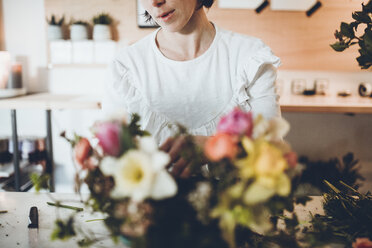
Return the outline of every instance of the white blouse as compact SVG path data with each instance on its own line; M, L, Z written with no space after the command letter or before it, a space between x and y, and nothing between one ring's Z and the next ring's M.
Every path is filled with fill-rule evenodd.
M261 114L268 119L280 115L278 96L275 91L276 69L281 62L260 39L223 30L216 27L216 35L211 45L205 53L194 59L186 61L174 61L164 56L157 47L155 39L159 29L132 45L122 50L110 66L110 78L107 82L107 93L103 101L103 108L105 112L121 109L125 109L129 114L138 113L141 117L140 126L154 135L159 144L174 134L176 129L174 124L178 123L186 127L191 134L208 136L213 135L220 118L237 106L247 111L253 111L254 115Z

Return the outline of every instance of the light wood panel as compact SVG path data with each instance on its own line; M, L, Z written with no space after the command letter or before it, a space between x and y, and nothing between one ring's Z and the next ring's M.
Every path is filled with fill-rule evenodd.
M345 97L341 97L336 95L329 95L325 96L317 95L313 96L295 95L286 95L280 97L280 104L282 112L302 112L325 113L349 113L368 114L372 114L372 98L368 97L352 96Z
M262 38L282 60L282 69L301 70L353 71L360 71L355 59L358 55L356 47L341 53L334 52L328 45L334 42L333 32L339 27L341 21L352 21L351 12L361 9L362 0L321 0L323 5L311 18L307 17L304 12L272 11L268 8L258 15L252 10L238 10L218 9L217 4L207 13L211 20L223 28ZM77 19L90 19L95 14L103 11L108 12L118 21L116 25L118 33L116 37L120 40L126 40L130 43L134 42L152 31L147 29L138 29L136 21L136 0L45 0L46 12L48 16L52 13L60 15L65 14L67 18L73 17Z

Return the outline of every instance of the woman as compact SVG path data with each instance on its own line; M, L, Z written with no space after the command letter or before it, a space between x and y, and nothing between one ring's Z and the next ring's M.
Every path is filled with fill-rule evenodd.
M156 137L162 149L170 154L173 166L172 173L177 176L187 177L189 173L186 161L179 156L184 142L183 138L171 139L175 129L173 124L178 123L188 128L189 133L194 134L198 143L203 143L207 136L212 135L221 116L238 106L247 111L251 110L255 114L259 113L268 118L280 116L280 112L275 91L276 68L280 61L262 41L256 38L242 35L220 29L208 20L204 9L212 6L214 0L141 0L142 4L148 13L160 26L158 30L120 52L112 66L112 79L108 83L108 101L104 101L104 108L109 109L109 105L125 109L130 113L138 113L141 117L141 126Z

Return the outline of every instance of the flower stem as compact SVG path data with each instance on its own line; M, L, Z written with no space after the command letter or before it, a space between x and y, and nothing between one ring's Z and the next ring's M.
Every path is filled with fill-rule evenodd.
M70 209L78 211L82 211L85 209L78 207L77 207L66 205L61 204L57 203L47 202L48 205L53 206L64 208Z
M99 221L103 221L106 219L93 219L91 220L87 220L84 222L90 222Z

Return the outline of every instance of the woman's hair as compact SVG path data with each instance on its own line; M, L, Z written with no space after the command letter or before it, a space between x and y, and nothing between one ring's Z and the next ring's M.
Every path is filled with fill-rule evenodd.
M197 0L199 4L198 8L197 9L197 10L203 7L209 8L213 5L214 1L215 0ZM146 19L146 22L152 22L153 20L150 14L146 11L145 11L144 15Z

